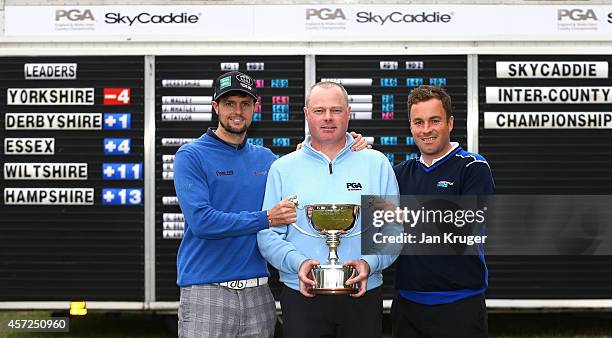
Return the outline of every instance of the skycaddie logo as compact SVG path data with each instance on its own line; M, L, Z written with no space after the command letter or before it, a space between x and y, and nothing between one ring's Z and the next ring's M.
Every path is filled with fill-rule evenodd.
M221 79L220 80L220 88L218 89L222 89L226 87L231 86L231 76L228 76Z

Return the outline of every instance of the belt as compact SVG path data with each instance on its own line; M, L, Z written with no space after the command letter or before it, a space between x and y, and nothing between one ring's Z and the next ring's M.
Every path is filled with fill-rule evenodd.
M258 277L260 278L255 278L243 280L238 280L216 283L212 283L212 284L226 287L231 289L240 290L246 288L254 287L267 284L268 280L268 277Z

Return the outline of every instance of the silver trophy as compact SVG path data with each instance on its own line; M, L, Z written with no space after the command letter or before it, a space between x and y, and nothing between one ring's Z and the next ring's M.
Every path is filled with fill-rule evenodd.
M355 272L353 267L349 266L343 266L338 257L337 250L340 244L341 235L346 233L353 228L359 215L360 206L353 204L314 204L305 206L308 220L311 226L326 239L326 243L329 248L328 262L324 265L319 265L312 269L312 273L317 285L310 289L312 293L319 294L351 294L359 292L356 284L350 285L346 285L346 281L352 277Z

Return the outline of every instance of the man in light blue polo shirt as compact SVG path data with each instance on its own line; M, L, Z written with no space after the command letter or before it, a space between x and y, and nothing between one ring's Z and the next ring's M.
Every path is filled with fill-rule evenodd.
M361 255L360 220L341 241L338 251L340 258L356 269L356 276L348 280L346 284L359 283L359 292L350 297L334 295L313 295L309 289L315 283L309 275L312 268L327 259L328 249L324 239L320 238L309 225L305 212L298 212L296 226L289 225L262 230L258 235L258 242L261 253L279 272L284 286L281 297L284 336L293 338L326 337L358 337L371 338L380 337L382 330L382 270L390 265L397 256ZM347 93L341 85L331 82L322 82L314 85L308 95L304 111L311 136L307 137L302 149L281 158L272 164L267 181L263 209L268 208L285 199L297 194L300 205L324 203L347 204L361 204L361 195L398 195L398 186L390 163L382 153L370 149L352 153L349 149L354 141L347 131L350 114ZM309 235L301 232L310 231Z

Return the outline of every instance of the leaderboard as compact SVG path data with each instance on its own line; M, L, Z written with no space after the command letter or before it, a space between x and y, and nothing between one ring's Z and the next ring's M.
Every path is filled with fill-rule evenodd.
M348 92L352 114L349 129L363 134L376 149L384 153L393 165L406 160L418 157L419 153L409 129L407 99L410 90L421 85L443 86L452 97L455 120L454 130L451 137L465 147L467 136L466 128L467 104L467 59L465 55L457 56L411 55L369 56L341 55L343 56L316 56L316 76L318 81L331 81L341 83Z
M608 194L612 183L601 179L601 175L591 175L593 171L609 172L612 161L608 145L612 142L612 85L609 68L609 56L566 56L534 55L517 57L501 56L481 56L479 63L480 103L480 150L487 155L494 165L498 192L536 194L548 193L553 194ZM525 166L530 168L530 175L525 175Z
M21 57L0 59L0 124L2 131L0 188L2 192L0 228L2 232L0 239L1 281L0 300L64 300L68 299L105 300L140 300L144 297L143 186L143 108L144 64L142 57Z
M495 55L479 56L479 152L487 158L491 166L498 194L563 195L608 195L612 189L612 149L612 86L610 70L611 55L582 55ZM571 252L563 252L558 256L519 256L503 256L489 257L490 281L489 297L525 299L542 297L541 290L546 290L546 297L553 299L599 299L608 297L612 292L612 261L609 256L588 256L588 249L602 229L589 221L595 214L575 215L570 206L553 206L556 219L567 219L574 224L581 224L571 229L583 242ZM566 224L558 224L560 231Z
M304 56L174 56L172 57L156 57L156 169L156 299L162 301L175 301L178 297L178 289L176 285L176 254L184 232L184 218L179 207L173 184L173 165L175 153L181 145L191 142L205 133L208 128L217 128L218 119L211 106L213 80L223 73L236 70L249 74L254 80L259 94L252 123L248 133L248 142L269 148L276 154L281 156L294 150L297 144L303 140L305 131L303 111L304 101Z

